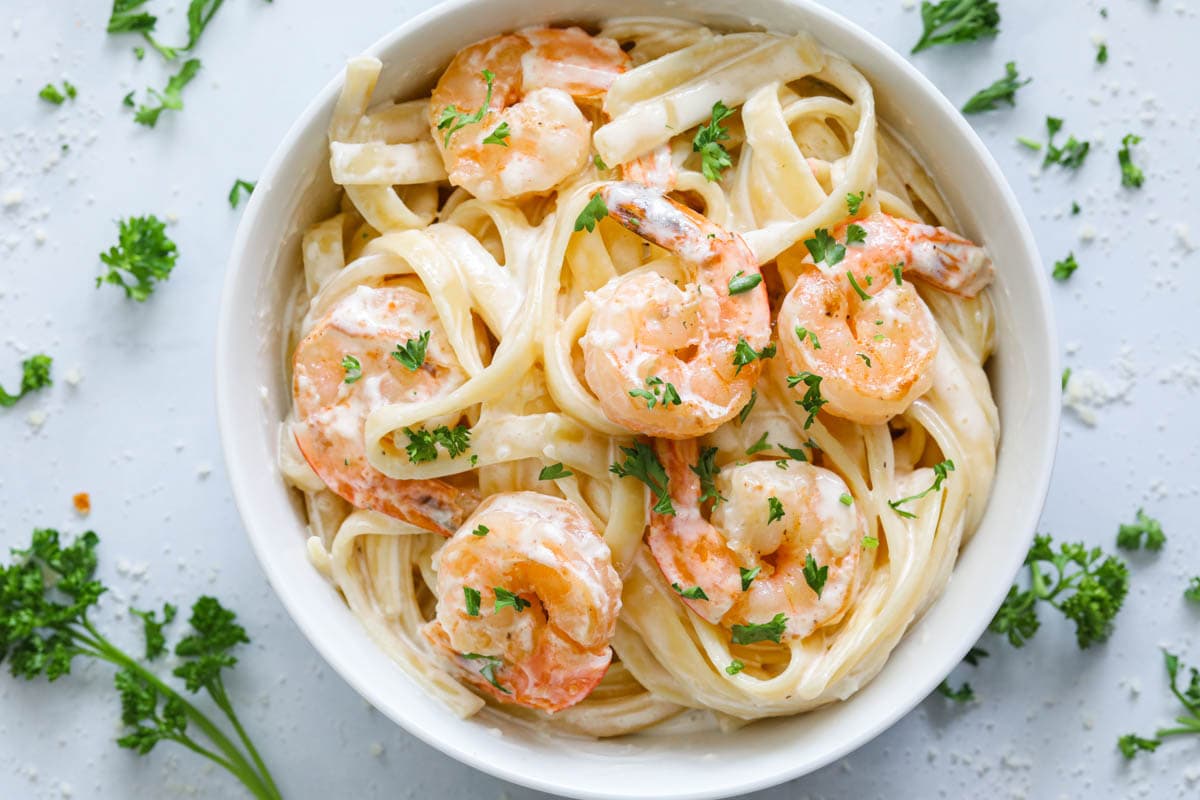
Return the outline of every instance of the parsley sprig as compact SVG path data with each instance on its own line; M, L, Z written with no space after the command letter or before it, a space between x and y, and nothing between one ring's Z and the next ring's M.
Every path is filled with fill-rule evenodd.
M810 372L804 371L794 375L787 376L787 384L790 389L802 384L808 388L800 400L794 401L809 413L803 427L806 431L811 426L822 406L829 402L822 397L820 389L822 377Z
M728 152L720 142L729 139L728 131L721 125L722 121L735 113L719 100L712 106L710 122L699 127L693 141L693 151L701 155L701 172L708 181L719 181L723 170L733 165Z
M231 208L235 209L239 206L243 193L247 198L252 194L256 186L256 182L247 181L241 178L236 179L228 195L228 201Z
M1052 272L1052 276L1055 280L1062 281L1066 281L1076 270L1079 266L1073 253L1071 251L1066 258L1055 262Z
M1123 549L1134 550L1140 549L1144 545L1145 549L1153 551L1161 550L1166 540L1165 534L1159 521L1145 514L1144 509L1138 508L1134 523L1119 525L1116 542L1117 546Z
M416 339L408 339L404 345L397 344L395 349L391 354L404 368L411 372L415 372L424 364L427 349L431 334L431 330L425 330L420 333Z
M44 354L37 354L21 361L22 376L19 390L14 394L8 393L4 388L0 386L0 407L10 408L23 397L32 392L52 385L51 372L52 358Z
M238 718L223 680L223 671L238 664L232 649L249 641L244 629L236 623L236 615L211 597L201 597L191 606L190 632L177 643L173 652L180 662L171 672L191 695L203 691L232 727L232 734L191 703L182 692L168 685L148 664L168 651L164 630L177 614L174 606L164 605L161 620L156 612L134 611L144 624L145 658L140 660L116 646L96 627L89 615L107 589L96 577L98 536L90 530L64 546L57 530L35 529L28 549L14 551L15 561L0 568L0 661L6 660L13 676L30 680L43 675L52 682L68 674L77 657L110 663L118 669L115 679L125 733L116 740L121 747L146 755L161 742L176 742L228 770L259 800L279 800L280 792Z
M939 490L944 482L948 477L949 472L954 471L955 467L952 460L948 459L933 465L932 469L936 475L930 487L920 493L893 501L888 501L888 505L901 516L907 519L915 519L918 515L902 510L900 506L911 501L920 499L935 491Z
M121 286L129 298L139 302L145 301L153 292L157 282L165 281L169 277L177 258L176 244L165 234L165 224L152 215L142 217L132 217L119 222L118 244L99 256L101 261L109 267L108 273L96 278L96 287L109 283Z
M688 466L699 478L702 491L699 501L701 504L709 500L713 501L714 507L727 500L718 491L715 484L715 478L721 469L714 462L719 449L715 447L706 447L700 452L698 464Z
M1018 90L1032 81L1032 77L1021 81L1015 62L1010 61L1005 64L1005 75L988 86L975 93L962 107L963 113L972 114L995 110L1005 101L1011 106L1015 106L1015 97Z
M147 90L151 101L138 106L134 116L135 122L151 128L155 127L162 113L168 110L183 110L182 91L195 77L201 67L201 61L197 59L189 59L183 63L179 71L168 79L167 85L162 92L152 89Z
M1131 133L1125 135L1122 139L1122 145L1118 152L1118 162L1122 172L1122 186L1133 188L1140 188L1144 182L1144 172L1132 162L1131 147L1143 141L1140 136Z
M944 0L934 3L923 0L921 5L922 35L911 52L916 53L937 45L970 42L986 37L994 37L999 31L1000 16L997 3L992 0Z
M619 477L633 477L643 482L658 499L652 508L655 513L674 516L675 512L669 492L669 480L664 468L651 447L640 441L635 441L633 447L620 447L621 452L625 455L625 461L611 464L610 471Z
M478 123L482 121L489 108L493 94L495 74L486 68L480 73L486 82L486 96L480 108L473 112L460 111L454 104L447 105L440 113L437 124L437 129L445 131L443 145L448 147L452 135L468 125ZM498 131L494 131L489 137L497 135Z
M739 373L743 367L757 360L765 360L774 357L777 353L777 346L773 341L756 352L744 337L740 336L735 348L735 352L732 362L737 368L735 375Z
M403 432L409 437L409 444L404 447L411 463L422 463L436 460L439 456L437 447L440 443L453 460L470 448L470 429L465 425L460 424L453 428L438 426L432 430L404 428Z
M1078 646L1082 649L1107 640L1112 631L1114 618L1121 608L1128 590L1128 568L1121 559L1106 554L1098 547L1089 549L1082 543L1062 543L1055 552L1050 535L1038 535L1025 560L1029 573L1029 588L1012 587L989 627L991 631L1006 636L1013 646L1020 647L1041 627L1038 612L1039 603L1045 603L1059 611L1074 624Z
M778 613L767 623L752 623L744 625L735 624L731 626L731 639L734 644L746 645L764 641L769 641L779 644L786 629L787 617L782 613Z
M1162 743L1163 739L1173 736L1191 734L1200 736L1200 670L1181 664L1178 656L1164 649L1164 663L1169 681L1170 691L1183 707L1183 711L1175 720L1176 726L1158 729L1152 738L1144 738L1131 733L1118 738L1118 749L1128 759L1134 758L1139 751L1154 752ZM1191 674L1181 690L1179 684L1180 673L1185 670Z

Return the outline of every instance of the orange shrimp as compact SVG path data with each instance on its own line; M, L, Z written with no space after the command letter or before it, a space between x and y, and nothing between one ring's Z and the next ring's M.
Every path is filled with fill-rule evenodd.
M371 509L445 535L453 533L469 510L472 498L459 489L441 480L405 480L392 478L376 470L367 460L364 439L365 420L373 410L387 404L423 401L447 393L467 379L447 341L429 296L408 288L360 286L336 303L297 346L293 361L293 400L297 418L292 432L306 461L331 490L358 508ZM390 354L409 341L420 341L423 335L428 335L423 364L413 372Z
M478 42L457 53L432 92L430 107L431 132L440 149L451 184L463 187L482 200L500 200L549 190L584 167L591 143L591 124L575 102L593 102L604 94L615 78L629 67L630 58L614 40L592 36L578 28L532 28Z
M433 645L448 656L462 677L497 700L552 712L572 706L586 697L604 676L613 654L610 647L621 605L622 583L614 568L608 545L586 516L570 501L532 492L514 492L490 495L436 555L438 616L421 630Z
M628 182L605 183L598 192L610 216L645 239L672 252L697 272L696 282L680 287L655 271L640 270L621 275L590 295L594 311L582 342L586 378L607 418L638 433L680 440L709 433L737 414L750 398L770 341L770 311L756 260L742 238L650 187ZM735 279L750 283L750 288L734 292Z

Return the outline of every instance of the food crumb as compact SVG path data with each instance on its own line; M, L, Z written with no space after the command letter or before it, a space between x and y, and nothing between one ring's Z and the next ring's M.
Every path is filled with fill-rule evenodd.
M84 492L73 494L72 503L77 514L85 517L90 514L91 508L90 495Z
M29 425L35 429L40 429L46 421L47 417L47 413L43 410L36 410L29 413L26 418Z
M83 375L78 367L72 367L65 373L64 378L65 382L72 386L76 386L81 382Z
M384 746L379 742L373 742L370 746L370 754L374 757L378 758L382 756L384 752Z

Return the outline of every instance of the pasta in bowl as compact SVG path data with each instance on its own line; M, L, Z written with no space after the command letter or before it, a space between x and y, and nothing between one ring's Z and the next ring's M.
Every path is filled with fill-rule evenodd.
M637 736L651 751L684 732L745 740L751 721L838 706L864 689L947 584L962 544L978 530L993 489L1001 427L986 364L999 343L991 280L1010 265L960 233L958 218L912 144L878 117L872 81L811 31L763 32L675 19L611 17L580 26L537 24L461 42L429 77L429 94L382 91L380 58L352 59L328 122L327 156L337 208L302 233L302 262L278 321L289 381L277 437L279 470L303 500L309 568L328 581L379 649L442 708L557 742Z

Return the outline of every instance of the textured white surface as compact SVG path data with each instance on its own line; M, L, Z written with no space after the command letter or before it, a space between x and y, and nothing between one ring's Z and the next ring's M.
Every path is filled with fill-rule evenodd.
M237 218L224 199L235 177L252 180L294 117L345 60L426 4L347 0L338 4L227 2L199 46L206 67L185 93L186 109L149 130L134 125L119 100L127 91L166 82L158 57L133 60L134 38L105 35L106 9L81 2L25 6L0 21L0 381L15 384L19 359L42 349L55 357L56 386L0 414L0 546L24 543L34 525L99 531L104 571L118 606L182 602L209 591L239 610L253 640L229 686L288 797L538 797L460 766L400 732L332 676L280 609L246 545L221 467L211 400L212 338L223 267ZM1162 555L1130 558L1133 588L1111 643L1080 654L1065 622L1045 615L1043 630L1023 652L985 636L991 658L952 677L973 683L981 702L960 709L935 696L882 737L835 766L758 797L1095 796L1193 797L1200 789L1196 742L1178 741L1127 767L1112 746L1119 732L1148 732L1171 715L1156 647L1166 644L1199 661L1198 613L1180 600L1187 575L1200 573L1192 515L1200 493L1200 427L1192 411L1200 385L1200 348L1191 332L1200 255L1191 250L1186 231L1200 244L1200 215L1192 202L1200 177L1194 134L1200 123L1192 74L1200 20L1192 3L1113 0L1106 20L1093 2L1007 0L1001 37L990 43L936 49L913 59L955 102L996 78L1011 58L1035 81L1021 92L1018 106L973 119L1021 198L1048 262L1075 250L1081 269L1054 293L1067 363L1087 379L1095 426L1068 414L1043 530L1111 547L1117 526L1142 505L1162 520L1170 540ZM117 709L108 668L83 668L54 688L0 678L0 797L237 796L225 776L166 746L143 760L115 748ZM150 212L176 220L170 231L182 254L174 276L146 305L131 305L114 287L92 288L99 253L115 240L115 218ZM1094 141L1087 163L1077 174L1037 170L1040 159L1012 143L1017 134L1042 139L1047 113L1066 118L1065 131ZM921 25L903 2L830 2L899 49L915 41ZM1145 136L1134 157L1148 176L1142 191L1122 190L1114 151L1126 131ZM42 84L66 77L79 87L80 99L56 109L35 98ZM154 4L167 41L182 39L184 2ZM73 492L90 491L95 510L85 522L69 509ZM133 644L137 633L127 618L113 617L105 626ZM1093 64L1097 36L1109 44L1109 64Z

